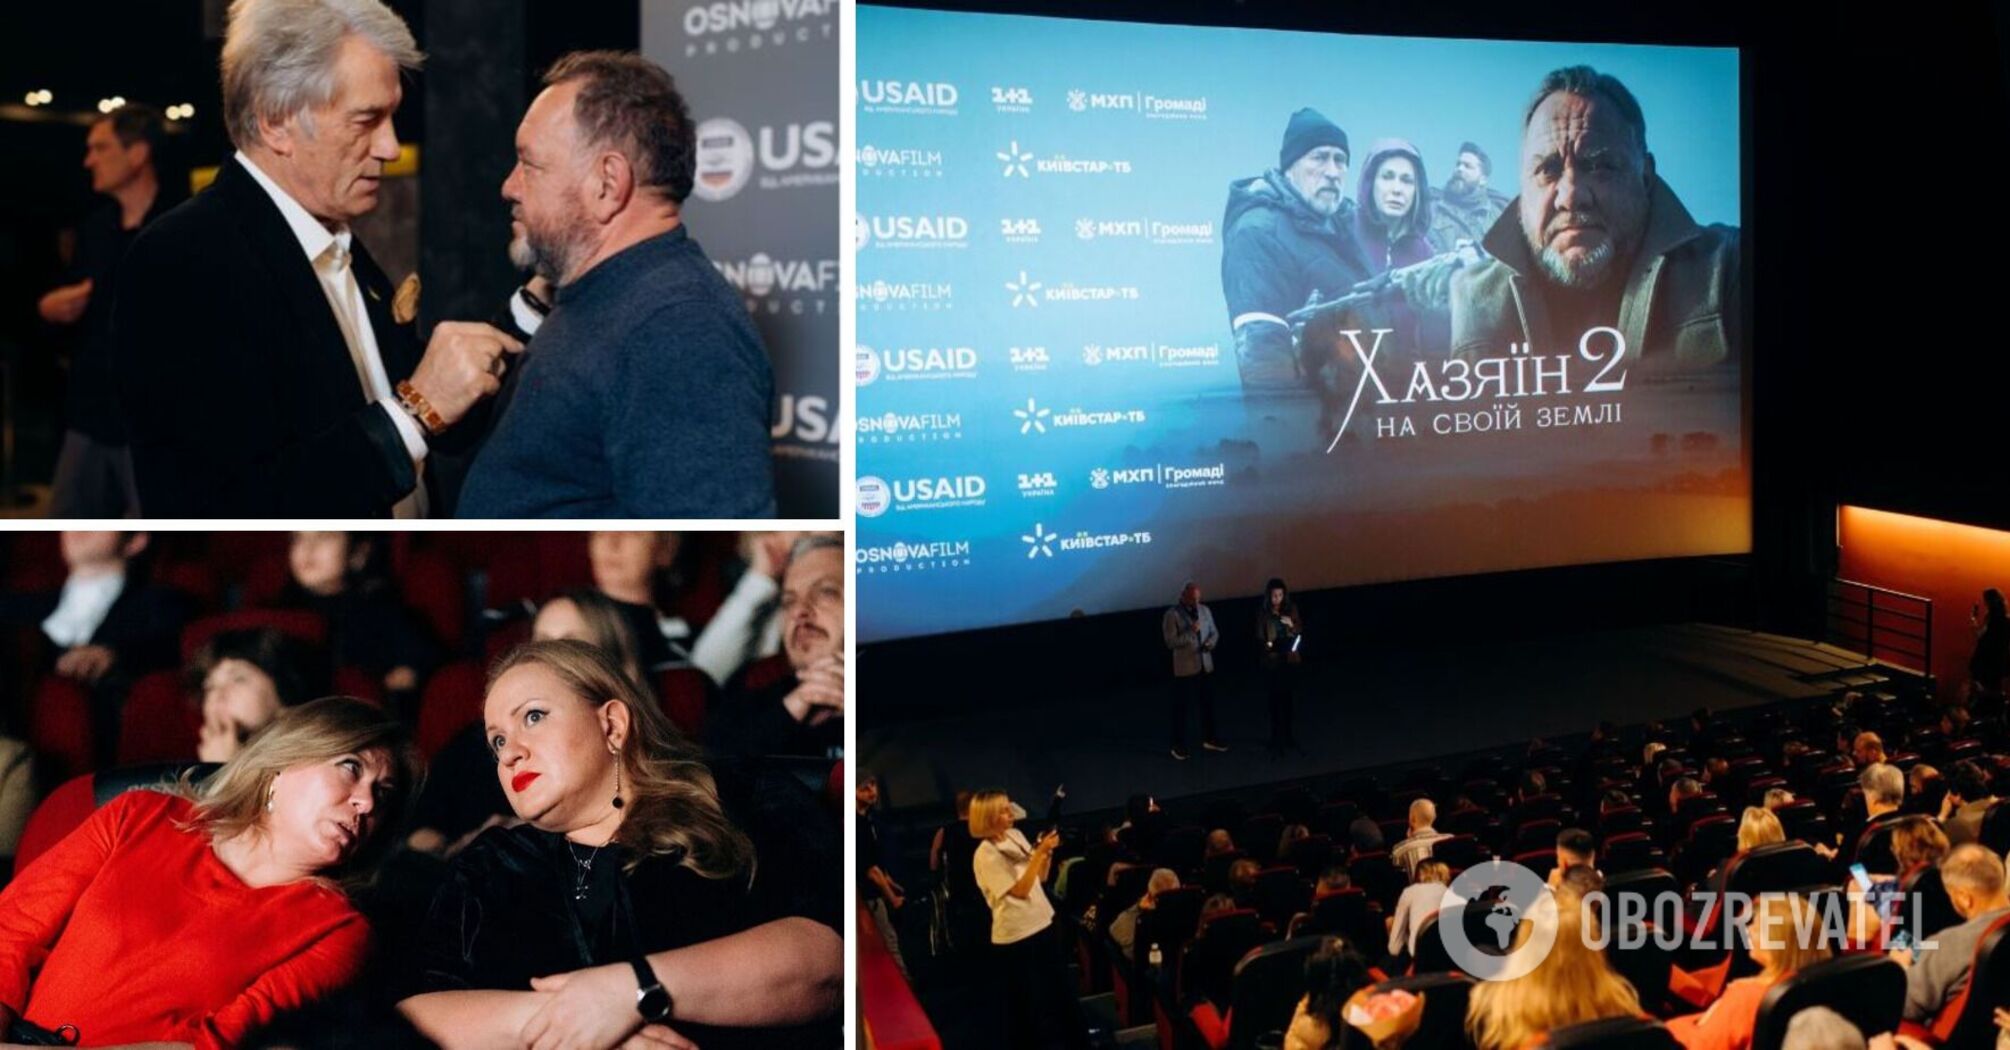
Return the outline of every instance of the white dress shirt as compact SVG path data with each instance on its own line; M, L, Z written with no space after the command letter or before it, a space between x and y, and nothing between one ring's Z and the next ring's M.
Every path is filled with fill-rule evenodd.
M388 379L360 287L350 262L352 233L347 227L331 232L256 165L240 150L234 157L276 204L314 269L356 368L361 392L383 408L398 431L421 482L393 508L393 516L401 519L426 517L426 502L422 471L428 448L422 426L403 409Z
M41 624L43 632L53 643L66 649L87 644L101 625L123 590L126 574L121 570L80 577L73 574L66 579L56 608Z

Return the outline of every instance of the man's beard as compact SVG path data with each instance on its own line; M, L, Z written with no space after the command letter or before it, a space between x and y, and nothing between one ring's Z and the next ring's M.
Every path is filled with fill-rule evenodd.
M1554 222L1540 245L1534 245L1539 262L1551 280L1562 287L1579 291L1595 290L1605 284L1612 276L1619 262L1628 252L1629 247L1611 226L1601 221L1607 236L1601 244L1584 252L1574 261L1567 258L1562 250L1550 246L1549 242L1560 232Z
M523 236L513 238L508 247L508 255L512 263L521 270L531 271L558 285L570 273L580 254L581 245L577 237L545 237L531 227L527 221L520 219L525 229Z
M1445 187L1445 192L1449 195L1462 197L1469 195L1475 187L1457 174L1453 174L1448 180Z

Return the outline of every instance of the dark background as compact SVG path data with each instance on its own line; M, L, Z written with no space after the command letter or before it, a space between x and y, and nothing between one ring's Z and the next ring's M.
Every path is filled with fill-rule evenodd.
M2010 472L2004 464L2004 290L1999 246L2010 243L2010 165L1997 159L2010 118L2010 2L1925 1L1893 9L1774 10L1751 3L1521 5L1443 0L1425 5L1308 5L1251 1L1121 3L898 1L888 5L1209 25L1401 35L1741 47L1743 55L1748 388L1752 437L1754 549L1750 557L1631 563L1350 588L1299 597L1324 659L1343 659L1346 649L1435 645L1465 637L1497 639L1696 619L1814 638L1823 626L1825 584L1835 569L1835 507L1848 503L1977 525L2010 528ZM866 646L858 653L861 681L871 683L862 726L988 703L1072 702L1097 690L1164 677L1157 612L1123 614ZM1255 601L1209 597L1227 638L1243 635ZM1164 581L1168 605L1181 581ZM1518 97L1532 86L1502 85Z

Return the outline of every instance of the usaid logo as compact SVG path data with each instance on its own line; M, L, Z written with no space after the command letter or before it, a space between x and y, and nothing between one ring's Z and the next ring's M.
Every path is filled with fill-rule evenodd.
M729 118L715 117L703 121L696 130L696 159L693 192L702 199L720 202L733 197L751 180L755 162L753 140L744 126Z
M876 518L891 510L899 512L957 507L982 507L988 487L981 476L967 475L911 479L896 479L890 483L877 476L861 477L857 483L856 509L861 517Z
M775 451L777 455L834 462L838 459L838 440L843 427L833 423L829 400L823 396L783 393L777 398L775 419L771 426L771 438L776 441Z
M721 202L736 195L748 184L758 167L762 173L759 184L762 189L788 189L835 185L838 178L835 123L826 121L760 127L757 140L744 126L729 118L715 117L701 123L696 132L697 150L693 192L702 199Z
M878 352L876 373L889 381L976 379L979 360L979 354L972 347L909 347Z
M960 439L962 429L961 413L900 413L888 411L880 414L860 417L857 423L858 441L863 445L942 441Z
M903 148L888 148L865 144L856 149L856 169L862 177L896 177L939 178L943 176L943 155L941 151Z
M956 116L960 96L954 83L894 80L860 80L858 101L865 112L895 115Z
M827 312L829 294L837 283L837 260L775 260L764 253L757 253L744 261L720 260L713 264L725 279L745 296L748 313L778 315L785 312L797 315Z
M953 286L946 282L890 282L882 279L869 282L859 282L854 293L861 310L882 311L937 311L950 309L953 305ZM867 228L861 223L858 228L862 231Z
M870 386L880 375L880 360L877 352L868 346L860 345L855 348L854 361L855 384L859 387Z
M763 189L789 189L836 185L839 177L837 169L837 139L835 123L830 120L760 127L757 143L761 172L760 184Z
M968 246L970 231L968 219L955 215L882 215L858 217L854 237L860 250L870 244L882 249L961 249Z
M891 492L885 481L877 476L867 476L857 479L855 508L860 517L875 518L886 512L891 505L892 499Z
M890 486L893 509L900 512L933 509L983 507L988 487L983 477L974 475L896 479Z
M970 566L971 543L966 540L938 540L917 542L901 541L886 545L860 546L855 550L854 561L860 575L920 571Z

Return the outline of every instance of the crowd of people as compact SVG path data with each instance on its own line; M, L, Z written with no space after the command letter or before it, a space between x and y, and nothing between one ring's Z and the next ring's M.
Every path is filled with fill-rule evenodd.
M1141 793L1114 819L1062 820L1060 791L1038 829L1023 832L1027 811L998 791L959 792L956 812L929 844L926 871L913 870L876 815L878 792L860 798L860 891L925 1004L974 979L996 992L997 1018L966 1002L945 1030L967 1039L972 1009L990 1026L1019 1025L1016 1014L1048 1018L1046 1027L1008 1028L1011 1046L1079 1046L1087 1036L1078 996L1113 985L1150 1004L1116 1023L1152 1022L1183 1045L1245 1045L1268 1029L1299 1050L1350 1045L1347 1032L1387 1050L1405 1043L1344 1008L1410 989L1407 979L1467 971L1441 924L1462 921L1462 909L1445 909L1455 879L1498 858L1541 875L1554 908L1553 946L1519 977L1462 983L1456 1037L1418 1045L1519 1050L1564 1027L1609 1018L1642 1018L1688 1050L1737 1050L1749 1046L1770 991L1834 958L1884 955L1903 990L1865 1014L1862 1003L1832 1001L1833 1018L1808 1010L1790 1047L1936 1045L1967 1012L1988 1011L1964 995L1986 937L2010 927L2010 734L2001 707L1940 706L1928 697L1845 693L1814 704L1784 702L1732 720L1698 709L1686 725L1598 726L1580 747L1536 741L1468 762L1455 779L1436 765L1337 775L1274 789L1258 808L1235 796L1166 804ZM1634 934L1671 920L1659 910L1623 911L1619 900L1665 893L1679 899L1674 920L1686 942L1644 964ZM1260 979L1284 983L1296 1016L1250 1017L1262 997L1239 983ZM1307 960L1284 975L1252 964L1275 946L1301 946ZM1527 945L1545 920L1524 908L1504 949ZM1887 1029L1858 1031L1849 1020L1889 1011ZM1069 984L1065 959L1080 962L1080 984ZM1855 1044L1814 1038L1852 1029ZM1994 1016L2010 1046L2010 1012Z
M295 1045L833 1046L839 1037L841 820L824 796L844 737L844 547L834 533L595 533L445 537L303 532L263 537L65 532L53 554L40 535L11 538L0 599L5 695L0 762L0 1042L80 1037L85 1045L174 1042L204 1046ZM99 802L75 827L22 834L70 774L95 777ZM171 682L174 718L162 724L135 718L151 682ZM430 563L462 593L417 601ZM169 761L122 768L119 757L138 753ZM520 601L503 592L531 587L546 597ZM674 688L698 697L696 705L669 703Z

